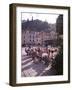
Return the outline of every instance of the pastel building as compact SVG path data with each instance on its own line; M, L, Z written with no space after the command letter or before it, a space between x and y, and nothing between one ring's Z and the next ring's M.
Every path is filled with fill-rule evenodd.
M43 45L45 41L52 40L57 38L57 36L56 32L52 31L49 33L50 32L39 31L41 32L29 30L24 30L26 31L22 31L22 36L21 34L22 38L22 45Z

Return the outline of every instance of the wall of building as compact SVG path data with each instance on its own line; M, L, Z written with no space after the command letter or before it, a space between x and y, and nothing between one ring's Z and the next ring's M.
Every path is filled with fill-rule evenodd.
M57 38L57 33L55 31L51 31L50 33L42 31L43 32L40 32L36 31L38 32L34 31L26 30L24 31L23 29L22 36L22 46L27 45L43 45L46 41L50 40L48 41L52 40L56 40Z

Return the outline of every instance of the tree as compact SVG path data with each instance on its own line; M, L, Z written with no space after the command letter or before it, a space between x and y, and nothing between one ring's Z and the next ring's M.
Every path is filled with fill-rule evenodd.
M28 30L26 29L36 31L40 31L45 30L43 31L48 31L49 25L48 27L48 22L45 22L37 19L35 20L30 20L32 21L26 20L28 21L22 21L22 30Z

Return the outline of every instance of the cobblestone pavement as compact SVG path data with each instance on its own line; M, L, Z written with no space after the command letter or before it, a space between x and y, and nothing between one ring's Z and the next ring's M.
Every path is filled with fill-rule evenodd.
M51 64L49 64L48 68L47 66L42 63L44 62L39 62L37 59L36 62L33 61L31 57L30 57L25 54L23 54L24 52L22 54L21 67L21 76L23 77L27 77L40 76L44 76L53 75L57 72L53 69L51 69Z

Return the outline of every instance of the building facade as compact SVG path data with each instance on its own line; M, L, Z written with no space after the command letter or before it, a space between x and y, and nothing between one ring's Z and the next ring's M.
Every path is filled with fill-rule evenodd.
M56 39L57 39L57 33L53 31L49 32L51 33L42 31L39 32L37 31L25 30L25 31L23 30L21 37L22 35L22 40L21 38L22 42L22 46L27 45L44 45L45 41Z

